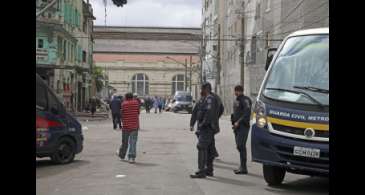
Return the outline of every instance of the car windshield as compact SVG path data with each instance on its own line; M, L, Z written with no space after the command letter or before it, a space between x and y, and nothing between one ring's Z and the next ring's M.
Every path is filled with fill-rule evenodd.
M192 96L176 96L175 100L176 98L176 101L191 102L192 100Z
M263 95L268 98L291 102L294 102L306 104L313 104L328 105L329 103L329 39L328 35L308 35L289 38L284 45L273 64L264 87Z

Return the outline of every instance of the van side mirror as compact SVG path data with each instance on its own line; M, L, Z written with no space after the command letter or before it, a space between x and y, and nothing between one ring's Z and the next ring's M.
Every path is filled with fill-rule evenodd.
M277 50L277 48L269 48L267 52L266 62L265 69L267 71L270 65L275 53Z

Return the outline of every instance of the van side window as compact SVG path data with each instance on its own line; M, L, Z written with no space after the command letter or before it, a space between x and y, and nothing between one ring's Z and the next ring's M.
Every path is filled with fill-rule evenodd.
M62 112L62 107L58 100L57 99L52 93L48 92L48 97L49 103L48 101L49 105L48 103L49 107L49 110L52 111L52 109L53 109L59 112Z
M36 107L39 109L43 110L47 109L47 91L45 87L40 84L36 84Z

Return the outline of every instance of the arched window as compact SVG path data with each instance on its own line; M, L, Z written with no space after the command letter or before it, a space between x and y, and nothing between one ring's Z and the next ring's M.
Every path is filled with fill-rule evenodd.
M143 74L144 73L140 73L135 75L132 77L132 83L131 81L132 87L132 91L133 93L137 93L140 96L144 96L149 94L149 83L147 75Z
M180 75L175 75L172 80L172 95L175 94L176 91L184 91L185 89L185 76L182 74L178 74Z

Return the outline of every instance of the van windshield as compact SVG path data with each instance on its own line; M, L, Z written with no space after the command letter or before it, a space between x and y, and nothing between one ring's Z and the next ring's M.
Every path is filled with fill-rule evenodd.
M289 38L284 45L273 64L264 87L263 94L266 97L283 101L307 104L317 104L327 106L329 105L329 39L328 35L308 35Z
M176 98L176 101L187 102L191 102L192 100L192 96L176 96L175 100Z

